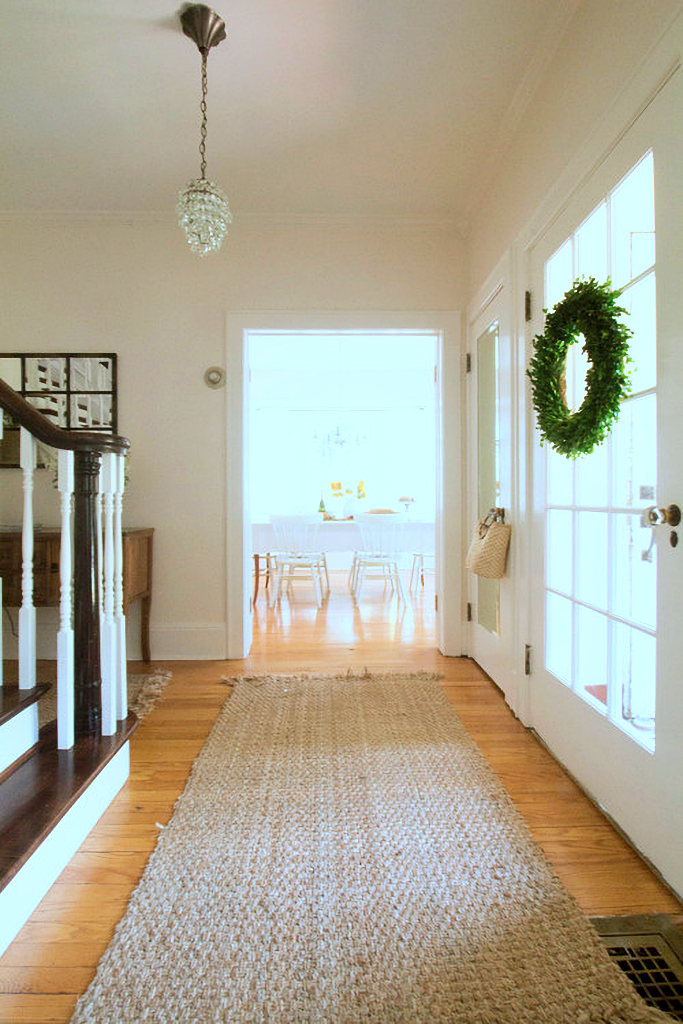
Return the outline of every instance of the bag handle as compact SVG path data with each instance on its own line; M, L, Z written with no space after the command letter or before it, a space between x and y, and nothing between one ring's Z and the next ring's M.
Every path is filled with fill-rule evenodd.
M494 506L489 509L485 517L482 521L482 526L488 527L491 523L496 522L505 523L505 509L501 507L496 507Z

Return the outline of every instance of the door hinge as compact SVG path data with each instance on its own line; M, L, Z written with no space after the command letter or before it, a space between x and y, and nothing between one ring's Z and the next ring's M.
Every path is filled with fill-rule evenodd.
M532 318L532 296L530 291L526 289L525 294L525 321L530 322Z
M434 383L438 383L438 369L436 365L434 368Z
M531 658L532 648L530 644L525 645L524 668L524 673L527 677L531 675Z
M472 621L472 606L471 602L467 602L467 622Z
M434 599L434 603L435 611L438 611L438 594L435 594Z
M467 353L466 356L466 373L470 373L472 368L472 364L471 353Z

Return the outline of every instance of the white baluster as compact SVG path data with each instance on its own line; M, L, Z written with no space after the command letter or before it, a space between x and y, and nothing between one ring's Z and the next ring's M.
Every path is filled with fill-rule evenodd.
M101 626L102 720L102 735L111 735L116 731L117 709L116 678L117 661L116 654L116 627L114 618L114 495L116 480L116 456L110 452L102 455L101 482L101 491L104 509L104 531L102 584L103 600L101 607Z
M125 460L123 455L115 455L117 469L114 496L114 532L115 554L114 587L114 616L116 628L116 673L117 717L119 721L124 720L128 713L127 690L127 667L126 626L123 608L123 557L122 534L122 502L125 485Z
M36 613L33 601L33 500L34 472L36 465L36 445L33 437L26 429L20 428L20 463L23 473L23 491L24 497L22 535L22 605L19 612L19 688L24 689L34 688L36 684Z
M60 450L58 454L58 487L60 495L61 518L60 571L60 627L57 640L57 707L58 749L70 749L74 744L74 644L73 619L73 597L72 518L74 483L74 452Z

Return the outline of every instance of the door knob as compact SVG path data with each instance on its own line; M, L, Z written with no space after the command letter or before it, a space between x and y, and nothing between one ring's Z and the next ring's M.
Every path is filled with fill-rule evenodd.
M671 504L665 508L660 508L654 507L648 510L648 520L651 525L666 525L672 527L678 526L681 522L681 511L678 505Z
M681 521L681 511L678 505L674 504L670 504L667 508L661 508L658 510L661 518L661 523L673 527L675 527L679 525Z

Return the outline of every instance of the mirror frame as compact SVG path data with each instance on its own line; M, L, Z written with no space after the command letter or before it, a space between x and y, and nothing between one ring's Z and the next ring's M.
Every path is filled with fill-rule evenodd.
M118 398L117 353L81 352L22 352L4 353L0 352L0 360L17 360L21 386L14 389L29 402L36 404L33 400L44 395L60 395L65 397L65 423L57 424L67 430L76 431L82 430L116 434L118 430ZM79 425L72 424L72 397L92 395L111 395L111 420L107 426L85 424ZM110 387L105 389L89 389L72 387L72 361L84 359L105 361L109 362ZM29 388L27 380L27 359L63 359L65 363L65 387L46 386L38 388ZM8 413L4 413L4 435L0 442L0 468L19 468L19 428Z

